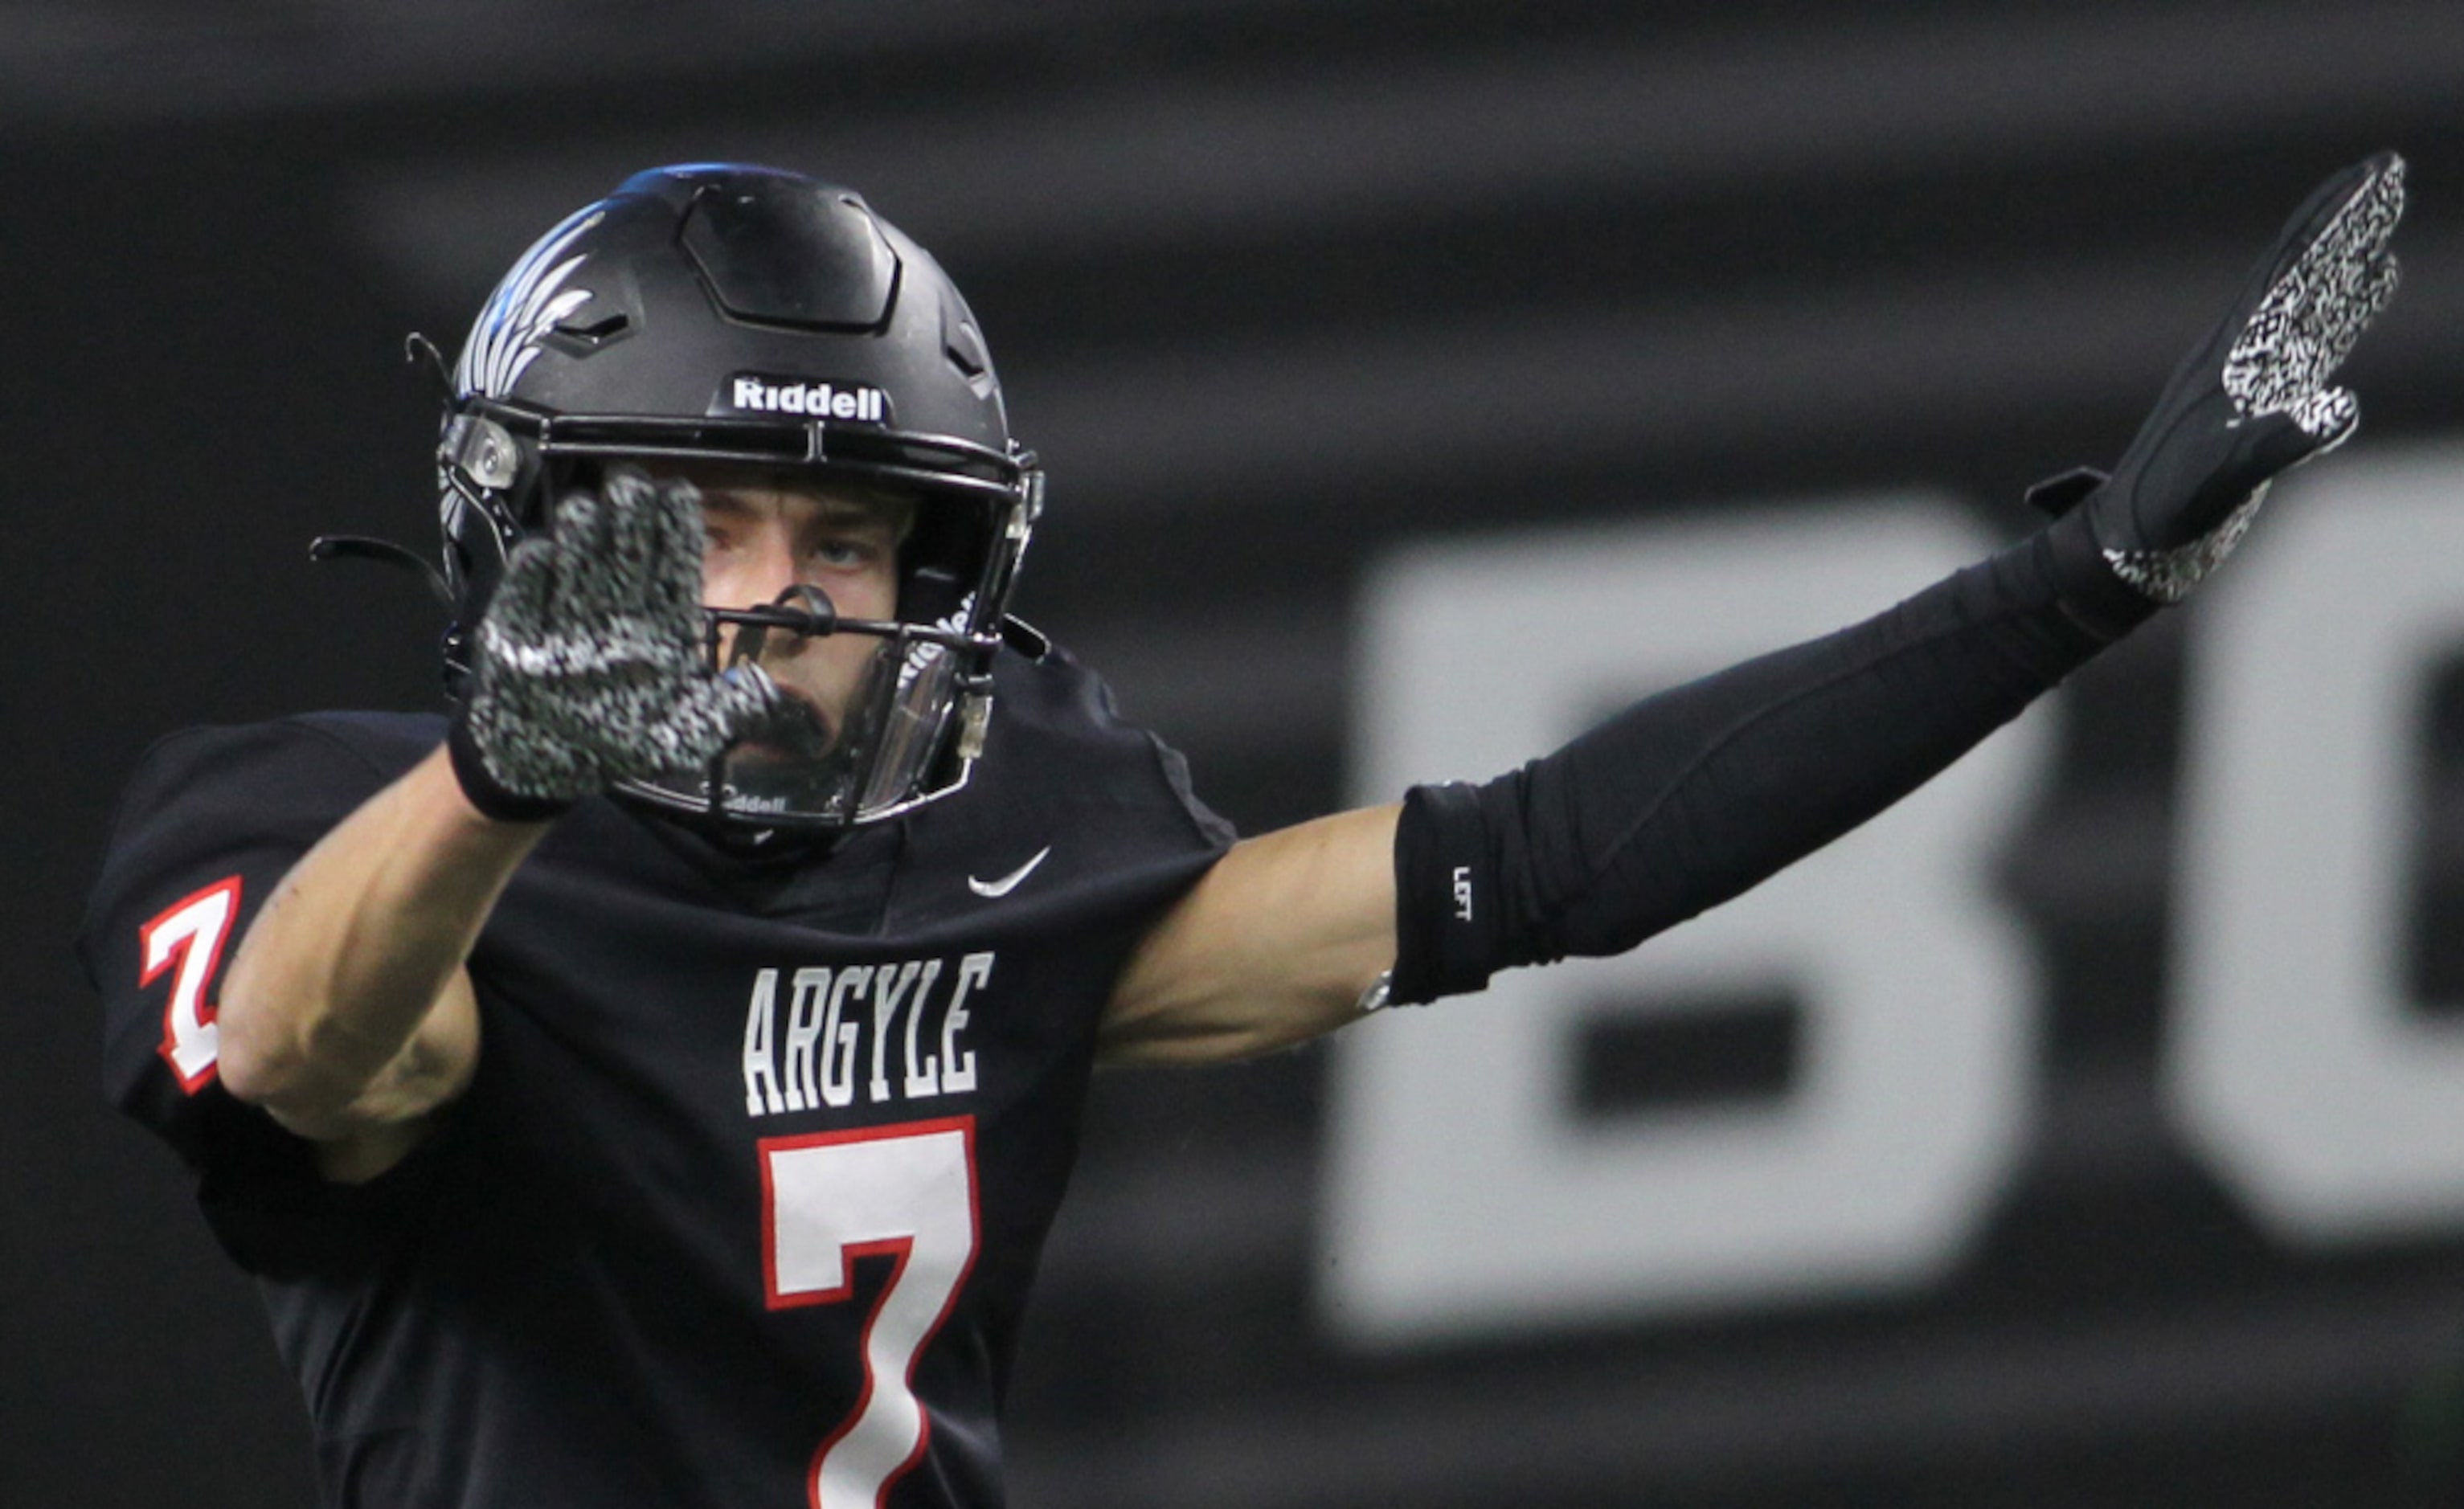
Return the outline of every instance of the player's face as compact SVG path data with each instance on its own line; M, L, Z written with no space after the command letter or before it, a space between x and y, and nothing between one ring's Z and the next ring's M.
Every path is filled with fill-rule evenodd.
M715 472L691 475L704 496L704 603L712 607L748 607L772 603L790 586L808 585L824 592L843 619L890 620L897 611L897 552L913 517L913 505L889 495L752 475ZM809 637L776 631L764 636L758 661L783 690L816 708L833 732L844 728L850 700L882 642L861 633ZM736 654L732 629L720 645L723 665Z

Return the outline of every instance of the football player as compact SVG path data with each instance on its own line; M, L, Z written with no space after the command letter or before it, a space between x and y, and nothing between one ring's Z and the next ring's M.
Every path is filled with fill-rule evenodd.
M644 172L548 232L495 289L455 363L438 452L451 716L333 713L172 735L149 753L123 804L80 947L106 1007L109 1092L187 1161L219 1242L260 1280L280 1347L307 1394L328 1502L342 1505L983 1506L1001 1502L999 1411L1028 1286L1070 1167L1087 1080L1095 1063L1224 1061L1305 1040L1378 1008L1478 989L1496 969L1619 951L1747 887L1911 790L2215 566L2246 529L2272 476L2346 438L2357 407L2330 376L2392 290L2403 164L2389 154L2338 174L2305 204L2109 475L2080 470L2037 490L2051 525L1867 622L1651 698L1516 772L1239 841L1196 799L1174 753L1115 716L1098 681L1005 611L1043 493L967 304L932 258L848 191L772 169L710 164Z

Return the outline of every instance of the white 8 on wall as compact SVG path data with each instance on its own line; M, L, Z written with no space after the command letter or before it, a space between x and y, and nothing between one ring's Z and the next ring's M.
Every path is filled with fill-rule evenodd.
M1366 1022L1338 1039L1325 1216L1328 1321L1358 1341L1399 1342L1748 1302L1775 1294L1884 1289L1926 1282L1957 1262L2016 1163L2031 1116L2039 980L2024 933L1991 904L1989 867L2025 819L2047 764L2052 710L2040 706L1899 807L1760 888L1621 957L1501 973L1485 995ZM1364 598L1360 786L1385 798L1418 780L1485 777L1548 750L1631 698L1856 621L1980 557L1991 543L1950 505L1880 499L1705 520L1430 548L1399 558ZM1784 1097L1690 1111L1577 1121L1569 1059L1587 1017L1679 996L1712 1000L1776 994L1801 1011L1798 1061Z

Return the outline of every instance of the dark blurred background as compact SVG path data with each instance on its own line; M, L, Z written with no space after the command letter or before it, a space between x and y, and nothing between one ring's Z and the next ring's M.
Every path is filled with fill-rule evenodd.
M1177 0L649 5L620 0L87 0L0 4L0 462L6 480L6 1011L0 1067L0 1499L23 1505L289 1506L312 1501L301 1415L243 1280L215 1256L169 1159L98 1100L95 1011L67 952L120 781L160 732L323 706L431 704L433 613L407 578L304 557L320 530L427 537L434 403L400 347L414 328L452 350L483 293L534 235L639 165L749 157L844 180L939 255L970 295L1054 491L1020 609L1111 674L1126 709L1189 752L1202 794L1249 830L1326 811L1351 798L1356 601L1373 566L1404 541L1715 513L1731 503L1909 488L1967 500L1982 533L2015 536L2033 479L2119 451L2161 381L2313 181L2381 145L2415 164L2406 294L2353 364L2371 448L2399 451L2464 426L2464 13L2451 1L2016 5ZM2163 1034L2184 634L2163 623L2072 687L2057 769L2002 884L2050 961L2036 1141L1972 1253L1943 1281L1882 1297L1802 1295L1699 1313L1366 1350L1323 1330L1311 1289L1331 1077L1322 1049L1220 1073L1106 1077L1013 1401L1015 1498L1023 1505L2356 1505L2464 1502L2464 1218L2437 1208L2364 1245L2297 1252L2269 1237L2166 1130L2149 1067ZM2425 936L2464 921L2463 846L2419 866Z

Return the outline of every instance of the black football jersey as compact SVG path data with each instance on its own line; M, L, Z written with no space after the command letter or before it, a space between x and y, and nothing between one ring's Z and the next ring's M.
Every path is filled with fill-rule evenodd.
M187 1160L217 1239L259 1279L279 1344L310 1404L327 1502L351 1506L684 1505L915 1509L1001 1504L998 1414L1023 1302L1070 1168L1099 1016L1130 949L1229 842L1168 748L1114 717L1098 683L1057 653L1040 662L1003 655L989 746L967 789L810 858L734 854L610 799L590 799L560 822L511 882L471 957L483 1043L473 1083L408 1160L363 1187L321 1182L307 1147L216 1083L214 1003L219 971L257 907L306 847L442 738L434 717L335 713L173 735L149 754L125 800L79 948L105 1004L107 1093Z

